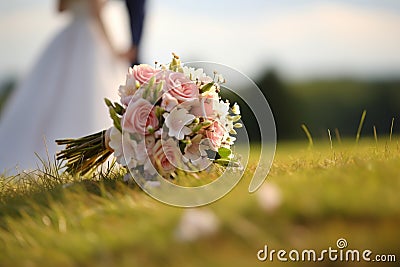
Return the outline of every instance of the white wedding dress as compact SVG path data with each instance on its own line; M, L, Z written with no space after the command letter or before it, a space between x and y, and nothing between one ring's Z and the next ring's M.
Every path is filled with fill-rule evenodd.
M86 0L69 0L68 10L72 16L71 22L52 40L39 59L30 74L16 90L0 118L0 175L4 172L11 174L23 170L36 169L42 165L36 154L45 161L49 158L54 161L55 153L61 149L55 143L56 139L81 137L110 127L112 123L103 99L107 97L116 100L119 85L123 83L128 67L127 63L119 61L112 54L104 39L96 22L92 16Z

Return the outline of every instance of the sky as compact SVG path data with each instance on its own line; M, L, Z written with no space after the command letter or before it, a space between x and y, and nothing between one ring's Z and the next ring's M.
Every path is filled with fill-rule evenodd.
M284 76L291 79L302 79L343 76L369 79L374 78L400 76L400 0L318 0L283 0L279 1L267 0L204 0L200 1L188 0L147 0L147 14L142 45L142 58L145 63L151 64L155 61L168 63L172 52L179 54L184 61L200 60L221 63L235 68L251 77L256 77L269 68L276 68ZM65 14L59 14L55 11L56 1L50 0L15 0L0 2L0 79L10 75L25 76L52 37L68 23L69 17ZM129 35L126 12L123 1L110 0L104 14L107 25L117 47L122 50L128 46Z

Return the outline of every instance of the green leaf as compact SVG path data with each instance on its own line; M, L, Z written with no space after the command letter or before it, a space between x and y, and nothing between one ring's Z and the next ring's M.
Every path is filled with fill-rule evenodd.
M158 119L161 119L162 115L166 112L165 111L162 107L156 106L156 110L155 113Z
M187 144L181 141L179 143L179 147L181 152L184 153L185 147L186 149Z
M225 167L229 166L232 167L240 167L240 164L238 162L227 159L217 159L213 161L215 163Z
M149 95L150 91L149 87L146 87L142 94L142 98L144 99L148 99L147 98Z
M125 112L125 110L119 103L115 102L114 105L115 105L115 109L114 109L116 113L122 116Z
M179 72L183 73L183 69L182 69L180 60L178 56L174 54L173 53L173 58L171 64L170 62L169 68L170 70L175 72Z
M148 82L148 87L150 90L153 86L156 80L156 76L152 76Z
M201 123L202 127L206 128L210 126L211 124L212 126L212 122L208 120L205 121Z
M159 100L158 97L159 99L159 95L162 90L163 86L163 81L162 81L158 83L155 90L154 89L153 96L153 101L155 102Z
M192 130L193 133L197 133L198 131L202 129L203 125L201 124L199 124L195 126Z
M115 108L110 107L109 109L110 115L114 123L114 125L122 134L121 120L118 116L115 110L113 109Z
M114 107L112 103L109 99L105 98L104 99L104 100L107 106L110 107Z
M232 116L231 119L233 122L236 122L240 120L241 118L241 116L239 115L234 115L236 116Z
M218 153L221 157L221 159L229 159L229 157L232 153L232 151L228 148L222 147L218 149Z
M217 159L213 161L215 162L213 163L216 163L223 166L228 166L230 162L230 160L226 159Z
M214 86L214 82L211 82L207 84L202 87L200 91L202 93L204 93L208 91Z

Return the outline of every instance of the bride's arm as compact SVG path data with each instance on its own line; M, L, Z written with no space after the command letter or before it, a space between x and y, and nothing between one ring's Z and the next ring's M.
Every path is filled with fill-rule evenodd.
M67 7L66 0L59 0L58 3L58 11L61 12L65 11Z
M104 3L104 1L100 0L90 0L92 13L98 24L100 28L102 34L107 44L114 54L117 54L117 52L115 51L108 34L107 33L104 23L101 17L101 10Z

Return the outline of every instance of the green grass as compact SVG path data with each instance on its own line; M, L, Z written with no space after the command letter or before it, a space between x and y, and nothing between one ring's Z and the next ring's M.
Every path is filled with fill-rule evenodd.
M176 239L174 234L185 209L168 206L151 199L134 185L121 182L122 174L118 172L95 177L91 180L76 179L64 174L51 173L51 168L42 173L27 175L39 177L35 181L23 182L8 178L0 184L0 266L257 266L261 265L285 266L294 264L275 262L259 263L255 254L266 244L272 249L310 249L321 250L336 246L336 240L343 237L347 239L350 249L368 249L380 254L396 254L399 262L400 228L400 150L397 137L393 136L391 141L380 138L377 143L372 139L360 139L358 144L344 140L339 144L333 140L332 149L329 140L317 142L309 149L306 142L279 144L273 166L266 182L278 187L282 195L281 205L274 210L266 211L260 208L257 195L248 193L247 188L256 166L253 159L239 184L228 196L206 207L214 212L219 221L218 231L214 234L192 242L183 242ZM354 266L354 264L342 262L324 262L319 266ZM398 266L387 262L384 266Z

